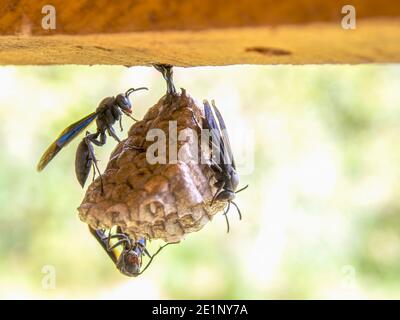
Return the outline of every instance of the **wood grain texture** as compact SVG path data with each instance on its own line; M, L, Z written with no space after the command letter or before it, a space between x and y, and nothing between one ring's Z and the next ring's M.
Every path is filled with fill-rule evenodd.
M400 62L400 2L391 0L351 0L357 11L357 30L345 30L341 28L341 8L349 2L342 0L191 0L127 0L121 1L99 0L51 0L1 0L0 5L0 64L12 64L16 65L69 64L149 65L155 63L165 63L182 66L249 64L371 63ZM42 17L42 6L52 4L56 9L56 30L44 30L41 25Z
M195 66L245 64L311 64L334 63L379 63L400 62L400 19L367 19L358 22L356 30L343 30L338 24L326 23L272 27L262 27L219 29L196 31L160 31L110 34L82 35L24 36L0 36L0 64L5 65L80 64L87 65L100 64L133 66L138 65L148 65L156 63L165 63L177 66Z
M149 0L125 0L121 1L105 0L33 0L1 0L0 5L0 34L14 35L20 33L29 33L33 35L66 34L123 33L138 31L194 30L222 28L244 27L292 24L302 24L316 22L339 22L342 16L341 9L344 5L350 4L356 7L358 18L385 17L400 17L400 6L397 0L301 0ZM54 5L57 12L57 27L55 31L42 29L41 22L43 15L41 11L43 6L48 4Z

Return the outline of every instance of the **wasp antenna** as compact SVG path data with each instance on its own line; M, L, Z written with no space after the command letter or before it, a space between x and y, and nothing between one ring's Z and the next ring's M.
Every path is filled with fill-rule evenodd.
M149 257L150 259L152 257L147 249L144 247L142 253L143 255L143 253Z
M228 234L230 230L230 226L229 221L227 215L230 209L230 205L231 203L230 200L228 203L228 207L227 208L223 214L225 217L226 222L227 226L227 232Z
M227 227L227 232L228 234L230 230L230 226L228 218L226 213L224 213L225 218Z
M132 93L136 91L143 90L148 90L148 88L146 87L140 87L138 88L131 88L126 91L125 96L127 97Z
M246 185L246 186L242 188L235 192L236 193L238 193L248 188L249 186L250 185Z
M220 186L214 195L211 202L210 206L212 206L217 197L220 193L221 189L222 191L223 185L221 188Z
M133 91L134 93L134 88L132 88L128 89L125 93L125 96L128 97Z
M159 254L161 250L171 243L168 243L160 247L159 248L156 252L156 253L153 254L145 267L140 273L137 274L140 275L148 268L155 256Z
M242 220L242 217L241 212L238 206L235 202L231 201L232 204L236 207L239 217L240 220Z

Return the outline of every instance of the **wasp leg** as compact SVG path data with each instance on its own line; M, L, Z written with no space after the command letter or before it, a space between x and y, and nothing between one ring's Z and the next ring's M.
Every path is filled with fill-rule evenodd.
M116 233L114 234L109 234L108 238L110 239L117 238L128 238L128 236L126 234L122 233Z
M108 134L118 142L118 143L121 142L121 141L117 135L113 127L112 126L108 126L107 129Z
M93 183L96 177L96 165L95 167L94 163L92 163L93 175L92 179L92 183Z
M238 206L235 202L231 201L229 202L231 203L236 207L239 217L240 220L242 220L242 215L240 210Z
M86 136L85 138L89 140L95 145L100 147L104 145L106 142L106 135L104 132L98 131L97 132L92 134L88 131L87 130Z
M116 229L116 234L123 234L126 235L122 232L122 228L119 226L117 226Z
M144 245L138 242L137 241L137 245L141 250L142 255L144 253L146 255L150 258L152 257L149 252Z
M156 253L153 254L148 262L145 267L138 275L140 275L148 268L155 257L156 256L160 253L160 251L168 245L173 244L175 244L179 242L175 242L173 243L168 243L160 247L156 252Z
M127 245L123 247L130 247L131 245L131 243L129 239L122 239L120 240L113 245L108 248L109 251L111 251L119 246L123 244L125 244Z
M210 205L213 205L214 202L217 197L223 188L225 184L226 183L222 183L222 185L218 186L218 188L216 192L213 197Z
M102 248L106 251L107 254L116 266L118 259L114 251L110 250L112 251L109 250L107 235L106 237L105 234L102 230L97 229L97 230L89 226L89 230L91 233L96 239L100 244Z
M224 213L222 214L226 217L225 218L227 226L227 232L228 234L230 230L230 226L229 221L227 215L230 209L230 203L232 202L228 202L228 206Z
M129 147L135 150L141 151L142 152L147 150L145 148L132 145L129 146Z
M218 171L220 173L224 172L223 171L222 169L215 161L211 160L211 167L214 171Z
M249 186L250 185L246 185L246 186L242 188L237 191L235 191L236 194L248 188Z
M111 126L107 128L109 135L115 139L119 144L121 141L117 135L113 127L112 128ZM142 147L134 146L135 145L130 145L130 149L131 148L135 150L144 151L146 150Z
M157 64L153 66L163 75L163 77L167 84L167 94L170 95L176 95L177 92L173 82L173 74L172 65L162 64Z
M99 133L92 134L88 133L84 139L88 149L88 153L91 160L99 176L101 185L101 190L103 194L104 192L104 187L102 178L101 173L98 167L97 163L98 161L95 155L94 150L92 143L96 145L104 145L103 141L97 141L96 139L99 134ZM100 134L100 140L102 136Z
M131 243L131 241L129 237L125 234L112 234L114 235L109 234L109 236L107 238L109 242L110 245L110 240L113 239L118 239L120 241L124 241L129 244Z
M199 122L198 121L194 114L192 114L192 118L194 121L197 127L201 130L203 129Z
M125 243L127 244L127 247L132 247L132 241L127 234L123 233L121 228L118 226L116 230L116 233L112 234L111 233L111 229L107 237L108 250L112 250L122 244ZM119 241L113 245L111 245L111 239L115 239L114 238L118 239Z

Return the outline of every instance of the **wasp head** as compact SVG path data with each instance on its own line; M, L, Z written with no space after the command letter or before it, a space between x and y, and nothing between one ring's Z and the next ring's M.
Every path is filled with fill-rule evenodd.
M232 201L235 197L236 195L234 191L227 189L223 189L215 198L215 200L220 201Z
M239 177L236 171L233 167L231 167L230 178L232 189L233 191L237 191L236 190L239 184Z
M129 95L135 91L142 90L149 90L145 87L141 87L136 89L132 88L128 89L125 93L126 94L118 94L116 97L116 102L118 106L123 112L127 114L131 114L132 112L132 105L129 99Z
M135 250L131 249L124 249L124 250L118 258L117 267L120 272L127 276L134 277L138 276L140 273L141 263L142 265L141 257Z
M122 94L118 94L116 97L116 102L118 106L124 113L131 114L132 112L132 107L131 103L129 99L126 95Z

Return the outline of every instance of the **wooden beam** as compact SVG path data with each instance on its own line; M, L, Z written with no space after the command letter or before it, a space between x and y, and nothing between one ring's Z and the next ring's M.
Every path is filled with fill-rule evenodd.
M167 63L180 66L221 65L238 64L268 64L347 63L400 62L400 7L395 1L383 0L354 0L350 3L356 8L357 20L356 30L344 30L341 26L341 8L349 1L335 0L251 0L127 0L123 1L55 0L50 2L56 9L56 30L46 30L42 28L42 7L51 1L45 0L3 0L0 6L0 64L35 64L89 64L148 65L154 63Z

